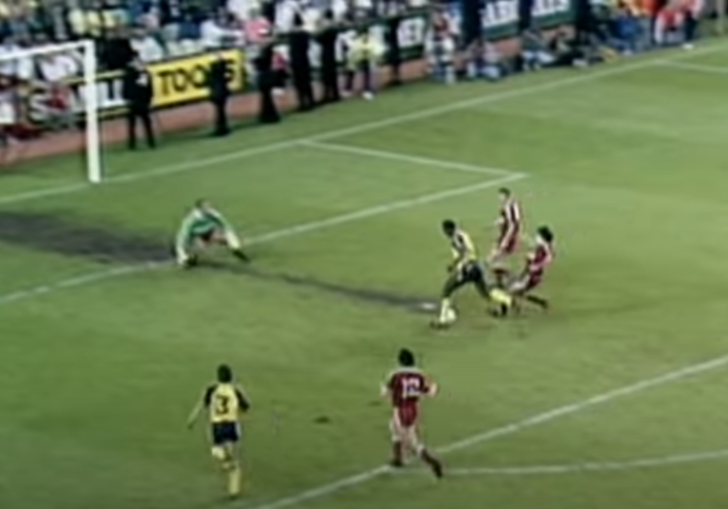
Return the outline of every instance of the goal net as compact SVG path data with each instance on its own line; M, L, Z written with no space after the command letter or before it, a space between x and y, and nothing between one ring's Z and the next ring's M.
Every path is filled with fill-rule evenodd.
M85 154L85 176L91 183L99 183L102 179L98 110L98 92L95 84L97 73L96 48L92 39L61 44L50 44L32 48L6 47L0 53L0 166L0 171L6 168L37 157L54 155L81 148Z

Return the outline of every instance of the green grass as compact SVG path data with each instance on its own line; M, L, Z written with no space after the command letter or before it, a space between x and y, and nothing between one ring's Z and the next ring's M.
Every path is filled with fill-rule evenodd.
M726 76L661 66L648 66L499 100L496 95L571 78L572 72L541 73L500 84L418 85L380 96L372 103L354 101L307 116L292 117L276 128L245 129L225 141L197 140L189 134L168 139L158 152L130 154L114 148L104 153L110 176L138 173L336 130L489 94L497 98L434 116L331 139L336 144L528 173L530 177L511 184L523 203L529 228L548 222L557 234L558 257L542 290L554 301L553 313L497 323L483 314L481 303L468 291L458 297L461 321L445 334L429 331L426 315L344 295L331 287L374 291L432 301L438 292L449 251L437 228L444 217L459 219L486 251L498 202L493 188L418 204L413 199L500 178L452 169L296 146L170 174L0 205L0 213L47 214L78 224L122 231L168 243L185 208L198 196L209 196L249 238L279 237L249 247L262 278L224 271L179 272L168 267L105 279L102 275L123 265L0 241L0 369L2 421L0 425L0 506L4 509L200 509L221 506L222 488L208 455L204 430L186 431L184 419L220 361L233 365L254 400L243 443L249 483L244 500L228 507L254 508L378 466L388 458L387 406L378 400L378 386L400 346L411 346L443 388L440 397L424 405L426 438L435 448L728 353L726 303L728 238L722 232L728 181L725 175ZM452 469L630 460L725 449L724 370L716 369L599 403L447 455L447 465ZM436 485L426 476L381 476L306 503L316 509L412 508L607 509L719 509L728 494L722 475L726 460L651 469L536 476L463 476ZM0 177L0 200L81 182L78 158L32 163ZM296 233L292 228L378 207L381 213ZM728 69L725 53L692 54L689 61ZM291 277L307 279L308 284L291 284ZM100 273L93 283L79 278ZM45 285L53 291L28 294ZM386 206L409 200L395 211ZM214 257L234 265L222 252Z

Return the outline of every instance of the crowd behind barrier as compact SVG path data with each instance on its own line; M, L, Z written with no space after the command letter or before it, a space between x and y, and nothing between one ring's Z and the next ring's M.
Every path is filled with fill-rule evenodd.
M22 48L88 38L95 39L99 72L95 83L102 118L123 112L122 71L136 55L149 67L155 91L152 107L156 109L205 100L210 95L205 73L220 55L227 62L229 87L232 94L257 88L255 61L263 48L273 47L272 65L279 78L274 88L286 88L290 71L289 37L295 21L314 41L308 52L315 80L320 67L321 47L316 42L323 31L336 27L336 59L346 68L353 40L365 29L382 48L370 67L396 66L409 60L425 60L431 78L448 84L463 79L501 80L514 73L558 66L580 67L670 45L692 46L701 17L715 13L712 5L696 0L489 0L481 4L476 35L464 29L470 21L463 16L465 0L452 0L436 4L426 4L427 0L0 0L0 54L14 53ZM81 55L66 51L41 57L0 60L0 131L3 143L19 131L72 128L82 114L87 84L77 78L81 73ZM517 51L503 51L502 40L518 41ZM356 69L370 70L357 64Z

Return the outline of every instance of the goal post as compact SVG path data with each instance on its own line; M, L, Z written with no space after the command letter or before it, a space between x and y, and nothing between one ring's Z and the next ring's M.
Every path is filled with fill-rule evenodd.
M10 124L30 123L28 111L30 107L28 98L34 88L41 87L52 91L47 99L57 101L56 106L63 108L73 126L80 125L84 131L85 172L87 180L92 183L100 183L103 177L98 107L99 101L96 83L97 73L97 59L95 42L90 39L80 41L56 44L49 44L37 47L15 49L6 53L0 53L0 74L7 83L1 91L0 111L5 107L7 113L1 121L4 143L11 136L8 132ZM70 84L80 82L78 98L72 97ZM39 142L44 143L44 134L40 128L41 133ZM15 108L15 112L8 112L10 105Z

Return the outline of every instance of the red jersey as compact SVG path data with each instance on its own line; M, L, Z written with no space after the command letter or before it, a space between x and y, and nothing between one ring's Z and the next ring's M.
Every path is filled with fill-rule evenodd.
M431 394L434 390L434 386L423 372L416 368L401 368L391 373L385 384L385 388L390 396L395 412L395 417L399 420L399 424L404 427L410 427L416 424L418 415L419 405L419 401L421 397Z
M547 266L553 261L554 254L552 245L550 243L539 241L533 251L527 257L525 270L530 277L540 279L543 275Z
M520 231L521 225L521 209L519 203L513 198L508 198L500 209L500 221L500 231L499 242L503 242L511 237L517 237Z

